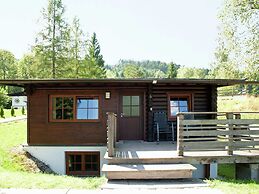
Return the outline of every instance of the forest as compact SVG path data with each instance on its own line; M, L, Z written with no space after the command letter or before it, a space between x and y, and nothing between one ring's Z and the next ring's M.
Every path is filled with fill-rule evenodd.
M39 19L41 27L29 52L25 54L22 58L16 59L13 53L0 48L0 79L50 79L73 78L190 78L213 79L242 79L254 81L259 81L259 30L258 26L259 10L259 5L257 1L245 0L225 0L218 14L219 28L217 43L217 47L215 50L215 58L208 68L191 67L187 67L177 63L177 61L168 62L145 60L141 61L137 61L129 59L120 59L116 65L106 64L101 51L101 46L97 38L96 32L87 37L87 32L82 31L79 18L75 17L70 24L64 16L66 10L62 0L48 0L47 6L42 8L42 14ZM259 94L259 86L237 86L233 89L237 95L244 91L250 94ZM5 104L5 100L3 96L8 93L18 92L20 89L9 87L0 89L0 103Z

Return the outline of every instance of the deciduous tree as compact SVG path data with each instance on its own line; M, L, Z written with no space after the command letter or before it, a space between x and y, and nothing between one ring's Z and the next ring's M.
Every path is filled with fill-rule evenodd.
M18 74L19 78L25 79L36 78L37 78L37 69L34 55L32 54L26 54L19 60L18 65Z
M14 79L16 76L17 68L16 64L16 60L13 54L10 52L9 51L0 49L0 75L1 79Z
M258 37L259 31L259 5L258 0L225 0L222 8L219 14L220 25L219 40L219 45L216 51L216 55L219 55L219 57L216 56L216 62L213 67L220 69L216 66L226 67L228 65L227 69L231 70L228 72L232 77L231 72L234 71L244 71L243 75L249 80L259 80L259 35ZM223 65L220 58L226 57ZM257 90L259 94L259 88L257 86Z
M125 78L143 78L144 76L144 74L142 70L137 66L133 64L129 64L127 65L126 65L123 71L123 74Z

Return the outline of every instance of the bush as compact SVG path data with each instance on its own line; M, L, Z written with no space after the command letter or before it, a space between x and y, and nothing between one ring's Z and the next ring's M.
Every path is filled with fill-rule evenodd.
M11 116L14 117L15 115L15 111L13 107L11 109Z
M0 116L1 118L5 118L4 115L4 109L1 105L0 112Z
M22 115L25 115L25 110L24 105L21 110L22 111Z
M11 104L11 99L9 96L8 97L6 93L7 93L4 88L0 88L0 105L4 107L5 108Z
M12 99L10 97L6 103L5 102L4 109L11 109L12 105Z

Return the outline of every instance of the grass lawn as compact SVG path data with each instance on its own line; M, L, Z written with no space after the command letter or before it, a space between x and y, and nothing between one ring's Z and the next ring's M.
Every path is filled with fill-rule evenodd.
M226 194L258 194L259 192L259 184L254 181L245 181L229 179L225 179L219 180L219 179L217 180L208 180L208 182L210 185L210 187L219 189Z
M45 188L43 189L52 188L63 188L86 189L95 189L100 187L104 183L106 179L104 177L88 178L80 178L69 176L54 175L48 174L27 172L25 168L21 164L19 157L15 157L9 152L13 147L26 142L26 121L21 121L19 122L15 122L3 124L0 124L0 184L0 188Z
M12 117L11 114L11 109L4 109L4 118L1 118L0 116L0 119L8 118ZM21 116L22 114L22 109L14 109L15 111L15 116ZM25 113L26 115L26 111L25 109Z
M218 111L221 112L229 112L233 111L240 112L259 112L259 97L251 96L247 96L223 96L218 97ZM259 119L259 115L258 113L256 114L242 114L242 118L247 119Z
M219 189L223 191L224 193L229 194L234 194L232 193L239 194L258 194L259 192L259 186L258 182L253 181L235 180L235 168L234 164L219 164L218 167L218 175L223 178L222 179L212 180L208 180L208 184L209 183L211 187Z

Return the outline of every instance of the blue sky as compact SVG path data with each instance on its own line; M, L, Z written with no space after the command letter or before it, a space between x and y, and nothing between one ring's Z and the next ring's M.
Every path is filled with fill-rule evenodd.
M208 67L214 58L218 28L217 14L223 0L187 0L183 1L177 0L62 0L66 8L66 17L70 23L73 17L77 16L80 20L83 31L90 34L96 31L101 47L102 53L107 64L116 64L119 59L152 60L158 60L168 62L172 61L182 65L196 67ZM39 25L37 22L41 14L42 7L46 7L48 0L0 0L0 48L8 50L14 53L17 58L21 58L23 54L29 51L31 45L33 45L36 35L39 30Z

